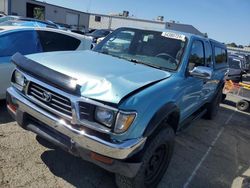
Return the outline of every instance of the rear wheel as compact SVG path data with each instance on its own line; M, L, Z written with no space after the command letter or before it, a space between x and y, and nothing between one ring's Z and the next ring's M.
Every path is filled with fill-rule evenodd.
M222 100L222 89L219 90L219 91L213 99L208 105L207 107L207 111L205 115L203 116L207 119L214 119L216 116L219 110L219 105Z
M116 182L117 186L121 188L142 187L154 187L158 184L165 172L169 164L170 160L172 156L174 145L174 132L172 128L170 127L166 127L168 128L164 128L149 141L145 146L146 147L144 152L142 156L142 163L143 163L138 173L134 178L130 178L117 174L116 175Z
M238 103L237 101L236 108L241 111L245 111L249 108L249 104L248 101L244 100L240 100Z

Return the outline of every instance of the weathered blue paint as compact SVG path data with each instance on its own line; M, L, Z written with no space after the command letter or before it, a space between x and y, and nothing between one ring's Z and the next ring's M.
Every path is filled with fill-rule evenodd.
M210 43L209 39L189 34L185 34L187 41L186 48L179 67L176 71L169 72L134 63L121 59L91 51L65 52L56 52L43 54L29 55L28 58L38 62L45 66L77 79L77 83L81 85L81 93L83 97L94 99L100 101L118 104L118 109L126 111L137 111L137 117L127 132L117 135L111 133L111 137L116 140L124 140L141 137L148 124L157 111L166 104L170 102L174 103L180 111L180 123L206 103L211 101L218 86L219 82L223 81L227 67L216 69L214 65L214 58L212 61L212 65L210 65L213 70L212 78L207 80L187 75L187 68L193 40L198 40ZM154 82L150 87L145 87L138 92L134 93L128 97L123 98L132 92Z
M171 73L162 70L154 69L144 65L134 63L107 55L102 54L91 51L79 51L75 52L54 52L43 54L38 54L26 56L29 58L47 67L77 79L77 84L81 85L81 93L83 97L90 98L106 102L115 103L119 103L121 99L133 91L153 82L170 77Z

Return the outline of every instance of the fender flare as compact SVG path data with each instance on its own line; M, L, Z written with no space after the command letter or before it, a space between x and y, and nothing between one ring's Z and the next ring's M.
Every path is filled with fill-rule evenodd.
M176 112L179 114L179 110L177 106L174 102L168 102L159 109L154 115L149 122L143 134L143 136L148 137L154 133L154 132L161 124L171 113ZM176 126L175 130L175 132L177 128ZM179 119L178 120L179 122Z

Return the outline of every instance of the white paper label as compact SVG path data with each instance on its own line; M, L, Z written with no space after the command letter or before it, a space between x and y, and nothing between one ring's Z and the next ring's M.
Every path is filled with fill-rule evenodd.
M175 39L183 41L185 41L185 35L175 33L167 32L163 32L162 35L163 37L172 38L170 39Z
M143 41L144 42L148 42L149 36L144 36Z

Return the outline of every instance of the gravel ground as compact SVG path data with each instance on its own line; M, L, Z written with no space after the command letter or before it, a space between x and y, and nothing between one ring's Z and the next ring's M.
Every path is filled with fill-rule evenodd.
M204 188L209 187L217 188L230 187L240 187L242 182L246 177L250 177L250 112L240 112L235 109L235 104L228 99L225 104L221 104L220 110L216 119L212 121L203 120L199 120L195 122L186 130L176 137L176 145L174 155L169 167L158 187L160 188L171 187L175 188L182 187L200 187ZM49 149L44 147L38 143L37 138L33 133L26 131L19 127L7 114L4 101L0 101L0 188L15 187L107 187L115 187L114 175L92 164L70 155L59 149Z

